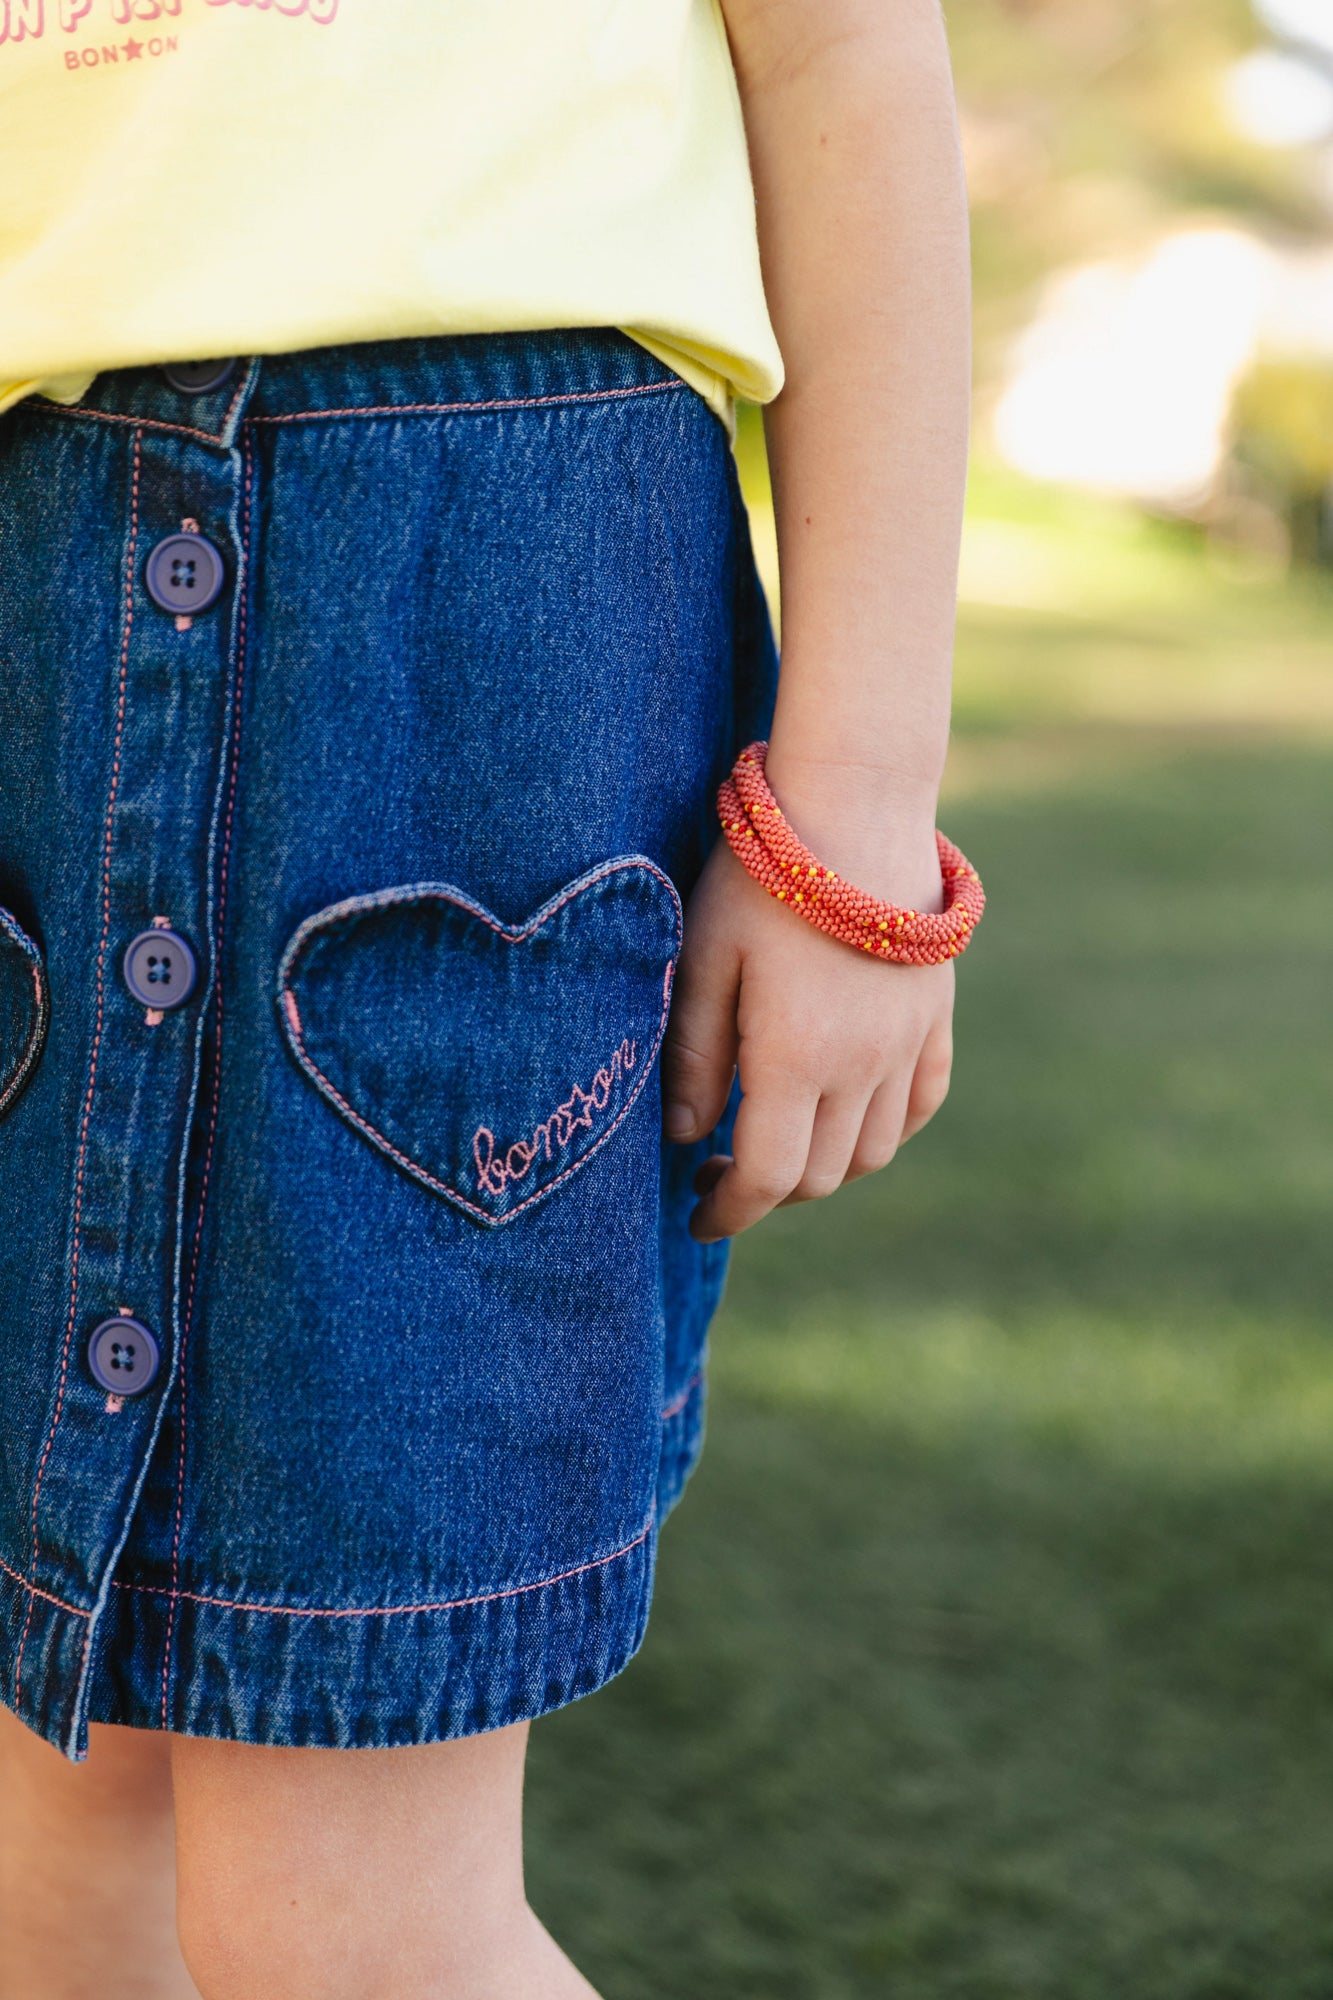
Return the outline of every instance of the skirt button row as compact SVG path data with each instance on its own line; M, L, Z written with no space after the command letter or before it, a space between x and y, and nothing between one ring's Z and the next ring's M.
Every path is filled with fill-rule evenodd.
M205 535L185 531L164 537L148 554L143 580L151 600L162 610L183 619L206 611L218 600L225 582L225 567L219 550ZM183 935L160 923L133 938L122 957L122 981L133 998L148 1009L162 1014L189 1000L198 979L195 953ZM96 1383L116 1399L137 1397L149 1388L159 1372L161 1356L157 1339L143 1323L122 1312L96 1324L86 1349L89 1370ZM234 359L171 363L162 370L169 384L183 393L198 396L223 386L236 370Z

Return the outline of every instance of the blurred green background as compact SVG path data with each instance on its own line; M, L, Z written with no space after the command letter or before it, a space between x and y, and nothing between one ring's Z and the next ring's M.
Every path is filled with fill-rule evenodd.
M956 1080L946 1109L888 1170L820 1205L782 1212L739 1242L712 1342L708 1448L665 1537L645 1649L621 1680L535 1730L529 1782L533 1900L610 2000L936 2000L1326 2000L1333 1995L1333 980L1333 590L1326 508L1333 416L1319 305L1333 189L1318 86L1333 100L1330 0L1112 0L955 0L948 9L974 212L978 383L956 658L957 714L943 822L985 875L990 913L960 970ZM1244 323L1177 453L1079 435L1077 327L1057 338L1062 275L1098 271L1092 373L1135 344L1104 335L1172 244L1226 243L1242 298L1219 284L1209 315ZM1115 394L1164 397L1154 358L1178 334L1168 286ZM739 448L769 581L773 539L757 421L747 412ZM1065 454L1058 476L1033 477L1046 436Z

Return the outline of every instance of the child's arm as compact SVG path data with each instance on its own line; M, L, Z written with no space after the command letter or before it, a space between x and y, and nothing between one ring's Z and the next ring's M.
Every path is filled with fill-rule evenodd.
M768 300L787 369L786 387L767 413L782 587L782 673L766 774L796 833L845 879L896 903L938 911L943 893L934 839L937 792L946 749L958 555L966 474L971 369L969 240L966 193L945 30L938 0L722 0L748 128ZM709 1240L748 1227L781 1200L815 1198L886 1162L943 1102L950 1072L953 965L909 969L865 960L773 902L720 840L690 903L667 1050L668 1132L681 1140L705 1134L721 1114L736 1062L744 1092L732 1161L706 1169L692 1229Z

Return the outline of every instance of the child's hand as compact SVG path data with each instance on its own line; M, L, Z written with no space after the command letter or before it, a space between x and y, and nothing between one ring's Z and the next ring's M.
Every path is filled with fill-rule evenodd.
M907 967L873 961L821 933L770 897L719 840L690 899L663 1060L667 1134L684 1143L708 1133L722 1113L737 1065L744 1097L735 1123L734 1156L714 1155L695 1177L701 1200L689 1223L695 1238L708 1242L746 1229L780 1203L823 1198L845 1182L887 1165L899 1145L923 1126L945 1100L951 1070L954 966ZM910 870L913 886L893 899L927 910L942 907L942 889L931 831L928 857L919 839Z

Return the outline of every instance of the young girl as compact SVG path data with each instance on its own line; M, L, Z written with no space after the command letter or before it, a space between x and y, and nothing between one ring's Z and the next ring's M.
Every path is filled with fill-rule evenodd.
M955 956L977 912L974 877L937 840L971 371L965 189L939 0L0 0L0 1545L0 1993L4 1999L409 2000L550 2000L592 1992L526 1907L519 1844L527 1724L617 1674L643 1638L659 1531L700 1449L704 1339L735 1233L885 1164L945 1096ZM736 392L768 404L785 622L780 690L728 437Z

